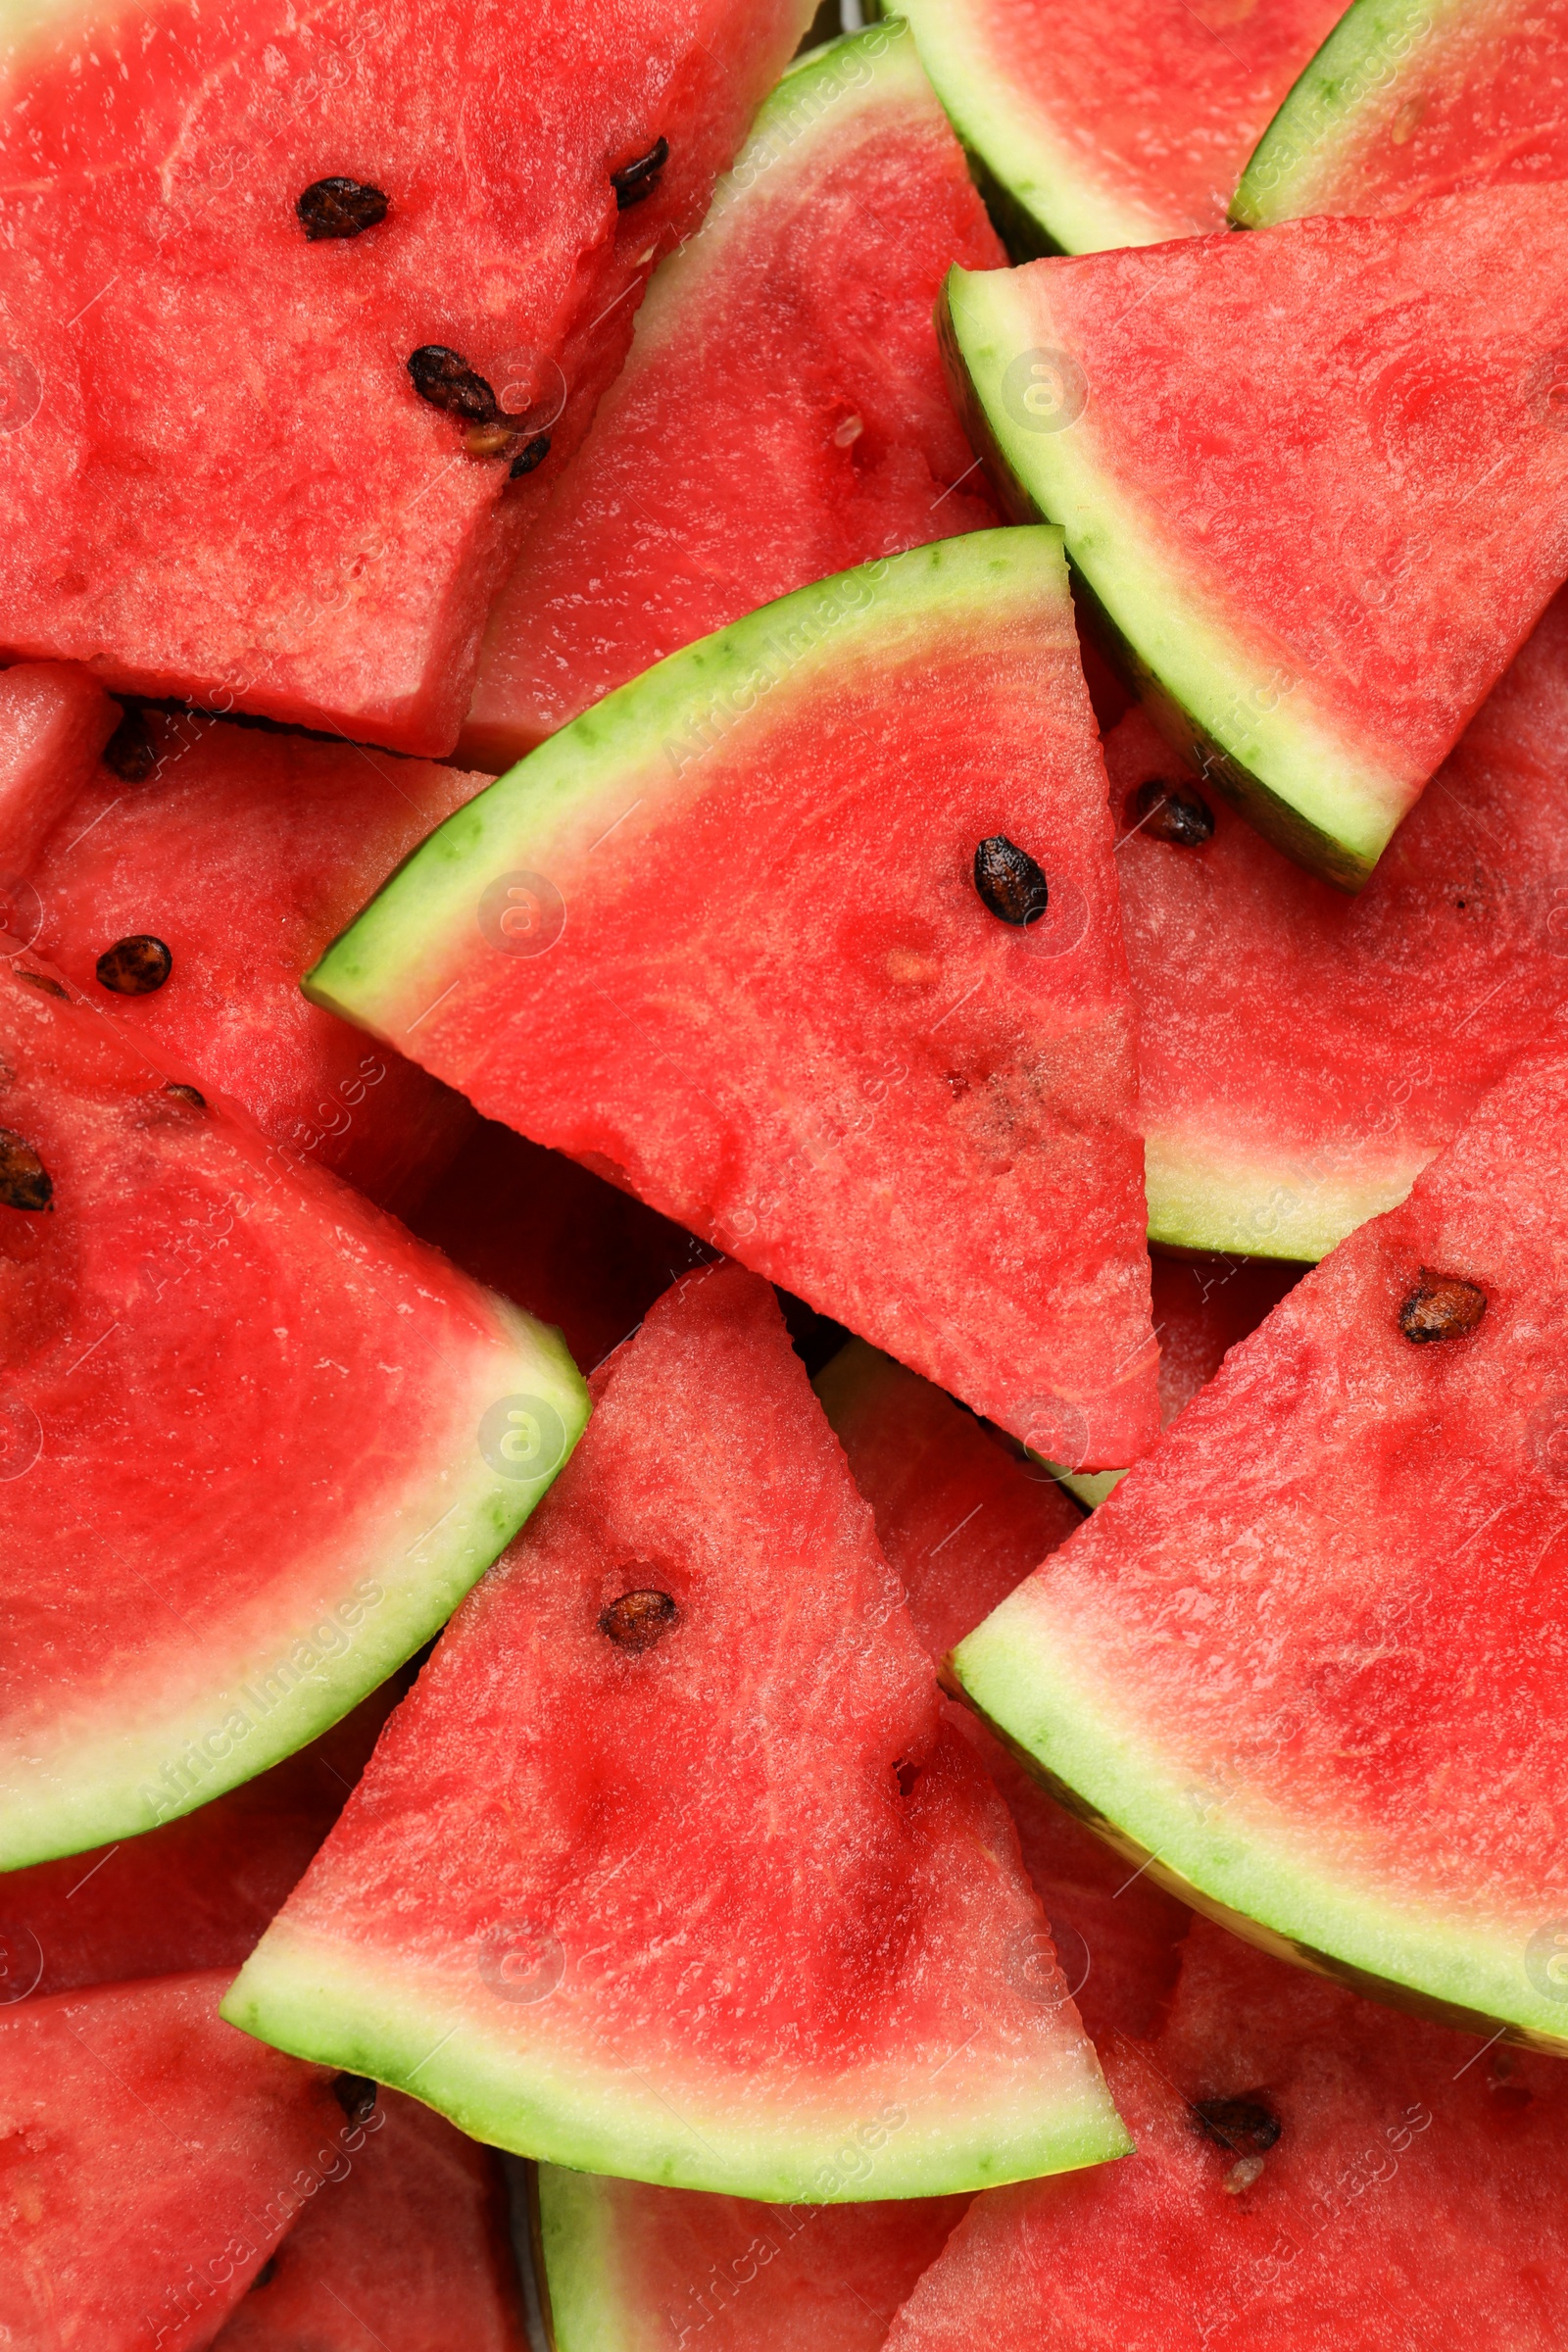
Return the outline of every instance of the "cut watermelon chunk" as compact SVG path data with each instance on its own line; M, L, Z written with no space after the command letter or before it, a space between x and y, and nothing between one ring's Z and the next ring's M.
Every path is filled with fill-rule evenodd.
M1522 1062L1395 1210L1363 1227L1296 1288L1084 1530L957 1648L954 1662L971 1699L1116 1839L1198 1902L1264 1941L1374 1990L1568 2049L1568 1860L1555 1814L1565 1775L1559 1629L1568 1462L1568 1255L1559 1209L1568 1116L1568 1058Z
M432 1633L526 1516L584 1424L587 1397L559 1338L481 1291L334 1179L283 1159L251 1129L143 1060L122 1024L97 1018L30 956L0 962L0 1056L5 1066L0 1156L0 1276L6 1288L7 1374L1 1425L9 1551L0 1592L0 1867L112 1842L180 1814L273 1763L347 1711Z
M1094 1468L1133 1460L1155 1434L1156 1410L1132 1041L1100 751L1084 690L1057 534L1005 531L939 543L798 594L671 658L564 730L435 834L308 978L307 990L460 1087L484 1111L611 1174L653 1205L936 1380L1041 1450ZM1049 911L981 897L975 862L985 845L1049 882Z
M1286 853L1350 891L1363 884L1394 830L1568 572L1568 439L1554 406L1559 360L1568 343L1568 265L1558 193L1513 187L1438 201L1386 220L1334 220L949 280L955 378L1015 506L1062 523L1076 572L1130 664L1156 724ZM1303 334L1302 318L1331 321L1324 333Z
M803 60L765 104L699 236L661 267L639 318L631 355L582 449L560 480L492 615L463 748L478 764L501 767L661 658L788 592L868 559L998 521L946 395L931 315L949 264L990 269L1004 259L903 24L898 19Z
M217 2012L223 1977L216 1971L60 1995L0 2014L0 2193L8 2252L0 2273L0 2340L21 2347L91 2347L91 2352L145 2352L154 2344L205 2347L315 2187L364 2142L325 2077L258 2046L222 2024Z
M9 466L0 550L0 645L19 655L82 659L110 685L332 728L416 752L449 752L467 703L484 612L545 476L513 480L550 448L560 463L624 353L636 292L657 251L690 229L809 15L808 0L597 0L590 19L570 0L526 9L415 0L391 17L341 0L301 17L285 0L254 0L214 13L178 0L113 22L81 0L21 0L8 19L5 236L10 257L0 392ZM321 183L346 178L386 216L345 235L323 217ZM422 355L458 373L420 396L412 363Z
M855 1340L818 1376L815 1384L859 1490L873 1510L879 1543L905 1588L917 1633L936 1663L1081 1523L1081 1513L1054 1482L930 1384ZM1047 1913L1064 1976L1086 2027L1099 2046L1113 2031L1145 2032L1174 1983L1177 1945L1190 1914L1049 1798L978 1720L955 1707L953 1717L973 1743L1012 1813L1027 1869Z
M596 1378L596 1418L553 1503L438 1647L316 1862L236 1981L224 2013L253 2033L405 2086L484 2139L580 2169L775 2201L927 2195L1101 2160L1126 2144L1054 1964L1003 1810L942 1711L926 1661L766 1286L728 1266L686 1278Z
M1428 197L1514 180L1536 183L1568 178L1568 113L1563 99L1562 61L1568 42L1568 6L1558 0L1358 0L1353 1L1282 104L1243 175L1230 215L1238 224L1254 228L1305 214L1380 215Z
M19 890L35 851L55 821L96 768L99 755L120 721L121 712L85 670L64 663L20 664L0 674L0 929L24 935L33 911L24 891Z
M1089 13L1044 8L1038 0L907 0L902 11L912 24L923 62L967 148L994 213L1018 255L1150 244L1220 228L1243 166L1269 119L1339 16L1338 0L1219 0L1199 10L1161 6L1158 0L1118 0L1113 10Z
M415 1207L472 1127L471 1111L404 1057L367 1052L363 1036L301 998L297 981L384 873L485 780L449 767L208 720L147 711L126 718L105 763L53 768L47 816L36 798L23 820L30 840L9 825L0 796L0 864L24 879L12 886L11 931L52 957L94 1005L137 1027L159 1061L238 1102L270 1138L290 1146L404 1214ZM32 664L5 676L65 679L101 708L89 732L106 735L122 714L83 671Z
M1342 1989L1313 1983L1200 1922L1187 1944L1173 2013L1152 2043L1122 2042L1106 2064L1139 2139L1136 2157L1097 2175L999 2191L975 2200L943 2255L919 2283L887 2339L887 2352L1038 2352L1045 2344L1134 2352L1201 2352L1247 2345L1303 2352L1441 2352L1471 2342L1521 2352L1557 2352L1568 2331L1568 2232L1560 2187L1568 2155L1568 2081L1561 2068L1382 2012Z
M538 2170L538 2243L554 2352L664 2352L696 2342L716 2352L879 2352L890 2323L970 2201L963 2196L790 2209L543 2167Z
M509 2233L507 2186L496 2158L416 2102L383 2091L364 2126L364 2145L344 2178L327 2180L260 2274L217 2339L220 2352L368 2352L372 2345L413 2352L525 2352L519 2281Z
M1318 1258L1360 1223L1396 1203L1485 1093L1548 1025L1568 980L1568 599L1559 596L1394 840L1373 880L1353 905L1285 862L1178 765L1144 714L1131 715L1105 743L1114 810L1124 829L1117 857L1124 926L1136 996L1151 1233L1162 1243L1269 1255ZM1155 779L1201 803L1214 830L1207 842L1162 840L1144 819L1140 793Z

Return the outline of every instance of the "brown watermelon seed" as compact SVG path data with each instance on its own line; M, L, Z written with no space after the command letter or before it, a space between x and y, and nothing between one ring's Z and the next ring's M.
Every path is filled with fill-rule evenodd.
M491 422L469 424L463 438L466 454L480 460L510 457L518 447L519 437L514 424L499 414Z
M650 1589L629 1592L605 1608L599 1619L599 1627L619 1648L636 1655L654 1646L677 1620L678 1612L670 1594Z
M379 2086L369 2077L344 2072L337 2075L330 2085L333 2094L349 2122L357 2126L364 2126L374 2112Z
M170 1082L164 1088L164 1092L198 1109L206 1109L206 1099L194 1086L181 1082Z
M510 470L510 478L519 478L528 474L544 462L551 449L551 437L547 434L540 434L529 440L514 459Z
M1004 836L1000 835L984 838L975 849L973 867L974 884L983 903L994 915L1010 925L1022 927L1039 920L1047 911L1049 893L1046 875L1035 859Z
M23 1137L11 1130L0 1128L0 1204L23 1211L36 1212L46 1210L51 1204L53 1184L38 1155Z
M104 763L122 780L131 783L144 783L156 772L159 756L144 713L133 706L125 708L101 756Z
M1129 799L1125 815L1130 828L1143 831L1163 842L1185 848L1201 846L1212 838L1215 823L1209 804L1195 790L1154 778L1141 786Z
M270 2283L276 2273L278 2258L274 2252L256 2274L251 2282L252 2288L263 2288Z
M407 360L407 369L419 396L432 405L472 423L486 424L495 420L500 409L492 385L470 368L461 355L446 347L430 345L417 348Z
M172 952L165 943L150 935L130 935L119 941L99 956L95 965L97 979L104 988L120 995L138 997L154 993L168 981L172 967Z
M625 210L640 202L653 192L669 155L668 139L662 134L646 155L611 173L611 182L615 191L617 210Z
M39 992L68 1003L70 998L67 988L49 975L14 966L16 978Z
M1280 2120L1255 2093L1244 2096L1214 2098L1196 2103L1194 2112L1204 2134L1238 2157L1265 2152L1278 2142L1283 2129Z
M1457 1337L1476 1329L1485 1314L1487 1302L1485 1292L1474 1283L1422 1270L1419 1285L1402 1302L1398 1319L1400 1333L1413 1344L1428 1344Z
M296 200L295 212L309 241L355 238L386 218L389 200L382 190L349 177L329 176L309 185Z

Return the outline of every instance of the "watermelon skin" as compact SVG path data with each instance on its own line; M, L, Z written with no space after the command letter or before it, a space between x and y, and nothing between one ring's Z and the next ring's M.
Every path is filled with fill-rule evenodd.
M394 1719L345 1814L225 1998L224 2015L262 2037L410 2088L479 2138L575 2169L788 2204L944 2194L1120 2154L1126 2143L1055 1965L1004 1814L962 1739L946 1728L928 1664L766 1285L733 1267L688 1276L595 1378L595 1420L551 1507L464 1611ZM617 1648L599 1619L629 1589L667 1592L680 1621L641 1654Z
M886 2352L966 2352L978 2339L1004 2352L1071 2345L1074 2352L1188 2352L1249 2345L1275 2352L1442 2352L1471 2340L1508 2352L1556 2352L1568 2328L1568 2243L1560 2187L1568 2146L1568 2084L1561 2068L1385 2012L1344 1990L1301 1976L1200 1921L1189 1937L1172 2013L1153 2040L1122 2042L1106 2065L1139 2140L1135 2158L1093 2175L1001 2190L979 2198L888 2334ZM1235 2096L1261 2103L1282 2128L1259 2163L1244 2136L1228 2149L1201 2131L1195 2104ZM1237 2184L1250 2156L1258 2177Z
M492 0L465 9L419 0L389 16L339 1L303 19L280 0L208 10L169 0L126 21L91 8L22 0L7 56L7 415L12 430L0 577L0 643L20 657L81 659L111 686L315 725L414 752L447 754L467 704L484 613L545 484L466 453L462 427L415 392L405 361L425 344L456 348L528 426L549 425L561 463L620 361L649 261L700 220L712 183L809 18L808 0L598 0L588 24L570 0L519 12ZM293 210L307 186L344 171L390 197L388 218L360 237L309 242ZM610 175L664 135L671 157L648 201L619 212ZM117 202L106 215L100 188L112 172Z
M1512 1061L1539 1042L1561 1001L1568 965L1568 596L1559 595L1392 843L1372 882L1353 903L1286 862L1211 794L1214 838L1200 849L1175 847L1134 828L1128 798L1152 776L1192 785L1145 715L1130 716L1105 742L1113 809L1124 829L1117 857L1125 936L1137 1003L1151 1234L1162 1244L1316 1259L1368 1218L1392 1207ZM1303 1051L1301 1007L1310 1005L1310 1053Z
M1113 1838L1189 1898L1264 1943L1390 1998L1558 2050L1568 2047L1556 1938L1568 1938L1568 1866L1553 1823L1565 1737L1557 1583L1565 1524L1562 1371L1568 1278L1557 1197L1568 1068L1560 1046L1518 1064L1396 1209L1362 1227L1298 1285L1091 1522L957 1648L954 1663L969 1699ZM1474 1330L1422 1346L1403 1336L1399 1317L1429 1275L1471 1284L1487 1300Z
M224 2026L218 2015L220 1971L64 1994L0 2013L0 2080L5 2083L0 2187L8 2255L0 2274L0 2341L66 2352L143 2352L157 2342L205 2347L313 2190L362 2143L321 2074L260 2048Z
M220 2352L362 2352L373 2341L408 2352L527 2352L520 2317L521 2290L510 2238L506 2183L497 2159L412 2099L382 2091L364 2132L364 2146L345 2178L326 2183L277 2249L271 2270L254 2282L216 2340Z
M492 1115L581 1160L1053 1455L1093 1468L1134 1460L1157 1428L1133 1053L1103 780L1056 535L1006 530L938 543L800 593L667 660L565 729L436 833L306 979L307 994L407 1052ZM1000 832L1045 858L1055 910L1027 930L995 919L972 880L976 845ZM549 933L499 932L548 903ZM508 889L547 892L499 913Z
M764 104L700 232L660 267L638 318L631 354L584 445L560 480L493 612L461 752L476 764L501 769L602 697L671 652L809 582L898 550L999 521L947 399L931 318L946 267L996 268L1004 258L900 18L803 59Z
M130 783L94 760L28 846L7 824L0 797L0 860L25 878L19 928L98 1006L139 1033L156 1058L237 1101L270 1138L300 1152L401 1214L413 1209L472 1129L472 1114L459 1099L402 1056L367 1052L364 1036L302 999L297 981L384 872L482 786L483 778L445 766L183 715L144 714L154 773ZM172 951L173 969L163 987L144 997L118 996L97 980L97 957L121 938L152 934ZM120 720L120 708L81 671L59 671L102 706L104 733Z
M955 386L1011 508L1061 523L1078 581L1119 649L1154 723L1284 853L1353 894L1369 876L1391 836L1568 572L1568 436L1557 429L1547 379L1568 337L1568 268L1551 189L1503 188L1440 200L1385 220L1310 220L1244 238L1222 236L948 280L946 332ZM1333 317L1329 347L1297 332L1301 317ZM1278 339L1261 330L1267 318L1293 321Z
M716 2352L878 2352L895 2314L968 2206L964 2196L837 2206L778 2207L578 2173L544 2164L537 2172L537 2234L553 2352L662 2352L696 2337Z
M0 1590L0 1868L110 1843L178 1816L277 1761L340 1717L429 1637L521 1523L585 1422L587 1396L559 1337L489 1297L331 1177L283 1158L239 1118L172 1091L119 1024L97 1018L31 956L0 961L0 1056L8 1068L4 1117L54 1184L47 1213L0 1207L9 1363L3 1429L11 1571ZM512 1408L535 1413L542 1466L521 1477L505 1449Z
M1568 10L1560 0L1353 0L1290 92L1248 165L1230 211L1235 224L1255 228L1306 214L1380 215L1435 195L1516 180L1534 184L1568 177L1568 122L1560 88L1561 57L1568 40Z
M120 718L120 710L84 671L69 663L22 663L0 673L0 866L1 926L9 933L25 935L35 913L29 900L17 890L48 830L97 766L98 758Z
M908 0L903 11L913 26L922 61L974 161L977 175L1017 255L1148 245L1218 229L1252 145L1340 14L1337 0L1269 0L1203 11L1162 8L1156 0L1119 0L1110 15L1047 9L1032 0Z

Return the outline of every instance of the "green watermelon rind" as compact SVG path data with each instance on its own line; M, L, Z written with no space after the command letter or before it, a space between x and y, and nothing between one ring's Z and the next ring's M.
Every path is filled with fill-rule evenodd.
M1230 1138L1148 1130L1145 1135L1149 1239L1163 1246L1253 1257L1317 1263L1360 1225L1399 1204L1437 1149L1324 1170L1303 1167L1289 1157L1269 1160L1237 1153Z
M1130 2152L1132 2144L1099 2075L1085 2077L1058 2108L1045 2106L1035 2082L1004 2124L1002 2100L986 2078L974 2088L972 2110L944 2096L923 2113L910 2111L911 2077L891 2051L871 2070L834 2078L813 2117L799 2082L777 2113L765 2114L745 2082L735 2111L719 2116L690 2097L678 2109L631 2065L585 2058L543 2022L534 2048L521 2052L517 2035L483 2032L497 1999L481 1983L477 1957L461 1986L450 1968L421 1980L421 1997L411 1994L411 1971L384 1973L365 1954L294 1929L284 1915L245 1965L220 2006L227 2022L299 2058L368 2076L433 2106L474 2138L537 2161L672 2187L709 2190L773 2203L844 2203L957 2192L1094 2166ZM882 2132L871 2164L854 2158L857 2137L874 2127ZM974 2082L973 2065L955 2069L953 2087Z
M953 1653L949 1668L962 1693L1025 1765L1066 1806L1175 1895L1252 1942L1371 1995L1467 2031L1494 2034L1568 2055L1568 2017L1561 2006L1535 1993L1525 1969L1525 1936L1461 1927L1338 1880L1305 1858L1250 1833L1224 1788L1199 1786L1109 1701L1097 1701L1095 1676L1038 1592L1026 1587L1000 1605Z
M542 2164L534 2176L530 2203L535 2238L536 2271L552 2352L628 2352L637 2340L639 2319L653 2322L656 2316L632 2310L620 2289L613 2224L609 2200L596 2176Z
M253 1657L229 1661L199 1703L107 1738L62 1736L55 1753L30 1740L26 1776L0 1788L0 1871L122 1841L182 1816L277 1763L328 1729L440 1630L463 1597L521 1527L577 1442L588 1419L588 1391L558 1331L494 1298L495 1337L452 1384L452 1452L429 1462L396 1495L384 1550L358 1541L335 1596L301 1595L302 1622L282 1625ZM476 1433L485 1410L509 1396L539 1397L559 1413L566 1441L561 1458L546 1477L503 1478L479 1453ZM336 1655L323 1654L323 1634L346 1643ZM459 1436L472 1463L459 1465Z
M955 394L970 436L1004 503L1021 521L1048 519L1062 528L1076 588L1128 671L1153 722L1199 772L1223 790L1258 831L1294 859L1352 894L1366 883L1409 797L1409 780L1389 770L1313 710L1308 680L1282 683L1279 668L1261 666L1224 612L1184 578L1161 543L1159 517L1141 513L1096 457L1093 435L1073 429L1025 430L1008 416L1003 382L1012 362L1043 344L1042 311L1016 315L1016 272L971 272L956 268L948 275L939 311L939 329Z
M1428 79L1446 33L1457 28L1470 37L1479 35L1475 0L1354 0L1292 87L1249 162L1230 209L1230 220L1240 228L1262 228L1310 214L1365 210L1361 199L1342 206L1335 198L1336 168L1348 153L1363 154L1379 121L1386 121ZM1492 13L1507 24L1521 16L1518 0L1492 0Z

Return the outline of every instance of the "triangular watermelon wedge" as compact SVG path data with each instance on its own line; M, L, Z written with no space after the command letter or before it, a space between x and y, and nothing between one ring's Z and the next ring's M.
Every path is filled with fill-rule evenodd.
M435 1631L535 1504L584 1424L587 1395L558 1336L482 1291L334 1179L282 1155L242 1119L142 1058L122 1024L98 1017L33 956L0 958L0 1282L6 1332L0 1468L8 1546L0 1590L0 1863L8 1868L133 1836L257 1774L339 1718Z
M554 737L434 835L307 978L307 990L460 1088L484 1111L590 1164L1057 1459L1096 1469L1135 1460L1158 1428L1133 1046L1102 764L1081 669L1058 534L1006 530L937 543L796 594L664 661Z
M1568 1247L1561 1213L1568 1130L1568 1056L1559 1046L1517 1066L1395 1210L1363 1226L1296 1287L1082 1530L958 1646L953 1662L972 1702L1118 1843L1190 1899L1265 1943L1390 1998L1568 2051L1567 1712L1563 1706L1562 1585L1568 1558Z
M27 2350L78 2345L91 2352L148 2352L155 2346L205 2347L312 2194L347 2170L365 2138L328 2078L260 2047L223 2024L217 2012L223 1974L203 1972L53 1996L0 2012L0 2210L6 2256L0 2267L0 2342Z
M1058 1973L1003 1807L944 1713L931 1671L767 1286L733 1266L688 1276L596 1377L596 1416L549 1509L474 1596L396 1715L334 1832L236 1981L223 2013L261 2036L413 2090L477 2136L572 2168L776 2201L841 2202L934 2194L1103 2160L1127 2144Z
M1013 510L1061 523L1077 577L1121 651L1156 723L1285 852L1349 892L1363 884L1396 826L1568 573L1568 439L1559 406L1568 328L1568 259L1560 189L1503 188L1441 200L1387 220L1334 219L949 279L948 325L956 387Z

